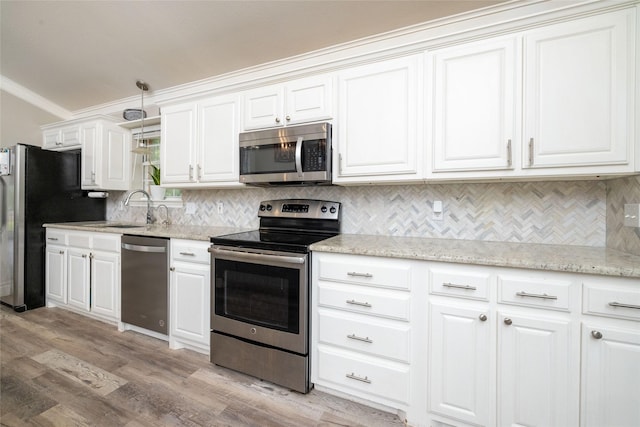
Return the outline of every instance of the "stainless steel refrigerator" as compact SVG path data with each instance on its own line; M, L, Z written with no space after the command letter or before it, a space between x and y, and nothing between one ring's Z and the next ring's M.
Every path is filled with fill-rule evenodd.
M55 152L42 149L38 147L19 144L9 148L0 148L0 237L0 302L19 311L40 307L45 304L45 229L41 226L46 223L93 220L105 220L106 200L89 198L86 191L81 190L80 151Z

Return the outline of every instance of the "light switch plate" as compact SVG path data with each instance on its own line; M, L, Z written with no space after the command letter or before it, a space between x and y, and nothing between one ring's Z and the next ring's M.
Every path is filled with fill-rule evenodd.
M195 203L189 202L187 202L185 208L185 213L191 215L195 214L196 208L196 207Z
M442 221L443 219L443 210L444 210L442 201L438 200L437 200L433 202L433 206L432 219L436 221Z
M624 204L624 226L631 227L640 227L640 204Z

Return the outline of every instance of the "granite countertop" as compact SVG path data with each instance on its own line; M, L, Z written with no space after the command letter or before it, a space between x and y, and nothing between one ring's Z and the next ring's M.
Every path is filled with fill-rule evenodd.
M640 278L640 256L604 248L577 246L478 241L447 239L432 239L426 238L343 234L311 245L311 251L363 255L433 261L533 269L636 278Z
M161 237L194 240L209 241L211 236L212 237L239 232L246 231L246 228L214 226L165 225L159 224L139 224L121 222L99 221L92 221L90 222L73 222L44 224L44 227L53 227L63 229L121 234L129 234L154 237Z

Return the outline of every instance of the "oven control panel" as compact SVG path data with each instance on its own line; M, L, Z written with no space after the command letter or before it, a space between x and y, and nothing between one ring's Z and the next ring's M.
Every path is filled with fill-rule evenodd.
M288 217L314 219L339 219L341 202L314 200L296 200L286 199L284 200L274 200L261 202L258 215L260 217Z

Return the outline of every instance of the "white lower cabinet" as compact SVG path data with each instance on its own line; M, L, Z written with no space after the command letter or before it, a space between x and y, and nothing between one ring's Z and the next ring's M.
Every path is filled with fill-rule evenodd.
M585 280L583 290L582 357L581 390L581 426L586 427L612 426L621 427L640 426L640 292L640 279L598 278Z
M579 284L572 276L545 272L452 265L432 268L429 326L429 408L431 419L444 425L515 426L574 426L578 425L579 367L579 333L577 311Z
M312 258L312 381L317 388L350 396L367 404L396 411L411 424L419 420L419 404L427 398L423 380L427 370L419 362L425 355L426 343L418 338L425 333L421 326L426 324L426 313L415 306L426 297L426 287L421 281L426 279L426 272L421 274L422 263L415 261L322 253L313 253Z
M210 257L207 250L211 245L207 242L171 239L170 290L170 310L171 314L169 344L171 349L188 348L205 354L209 354L210 331Z
M120 235L105 233L86 232L51 228L47 228L46 265L45 269L46 302L49 307L57 306L69 309L108 321L115 322L120 316Z

